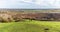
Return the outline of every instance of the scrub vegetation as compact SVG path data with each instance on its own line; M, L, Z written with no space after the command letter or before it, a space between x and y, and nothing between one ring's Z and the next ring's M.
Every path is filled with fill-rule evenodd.
M60 13L56 13L55 14L56 10L49 10L51 11L45 10L35 10L37 11L34 10L30 11L32 10L27 11L29 10L14 10L14 12L12 8L12 10L7 9L9 10L4 10L0 11L0 32L60 32ZM59 12L59 10L56 11ZM53 13L52 14L52 12L53 12Z

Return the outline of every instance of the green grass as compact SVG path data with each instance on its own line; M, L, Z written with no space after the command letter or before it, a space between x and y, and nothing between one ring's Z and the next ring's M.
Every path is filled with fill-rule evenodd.
M24 22L18 22L6 23L0 23L0 32L60 32L60 22L50 22L46 21L48 22L43 21L39 21L31 20L33 21L27 20ZM47 28L49 30L44 30Z

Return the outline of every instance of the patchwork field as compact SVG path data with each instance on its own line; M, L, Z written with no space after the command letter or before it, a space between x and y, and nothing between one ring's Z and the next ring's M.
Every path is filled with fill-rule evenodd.
M39 21L31 20L33 21L29 20L25 20L23 23L23 21L21 22L17 22L5 23L0 23L0 32L60 32L60 22L56 22L52 21L53 22L48 21L50 22L46 21L47 22L43 21Z

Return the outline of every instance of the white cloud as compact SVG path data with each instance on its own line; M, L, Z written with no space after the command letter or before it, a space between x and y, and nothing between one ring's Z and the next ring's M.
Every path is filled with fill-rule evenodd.
M40 4L44 2L44 0L35 0L34 4L35 3L36 4Z
M50 4L54 4L55 2L55 0L45 0L45 3Z
M60 6L60 0L56 0L55 2L55 6Z
M45 5L43 4L47 5L51 5L55 3L55 0L35 0L35 2L33 3L40 5Z
M6 1L2 0L0 0L0 7L2 7L6 6Z
M33 1L31 0L23 0L21 1L31 3Z
M28 7L30 6L30 8L32 8L32 6L34 6L35 7L36 6L37 7L37 5L40 7L41 6L45 8L45 7L48 7L48 8L51 7L51 8L54 7L54 8L60 8L60 0L0 0L0 7L12 7L15 6L16 7L19 6L18 8L20 8L22 6L23 7L24 6L25 7L26 6L27 7L28 6ZM28 3L29 4L23 5L24 3ZM34 4L36 5L34 6ZM23 3L23 2L25 2ZM20 5L22 5L20 6ZM39 5L41 5L39 6ZM21 2L22 2L22 3Z

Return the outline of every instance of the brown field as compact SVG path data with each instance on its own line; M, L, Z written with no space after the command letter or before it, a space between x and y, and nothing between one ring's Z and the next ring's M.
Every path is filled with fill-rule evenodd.
M0 22L9 22L14 21L15 22L20 21L26 19L33 20L46 21L60 21L60 12L59 14L60 11L58 10L52 10L48 11L48 10L43 11L45 10L35 11L31 10L33 11L24 10L26 11L22 10L24 11L18 10L2 10L4 11L0 11ZM57 12L59 13L54 13Z

